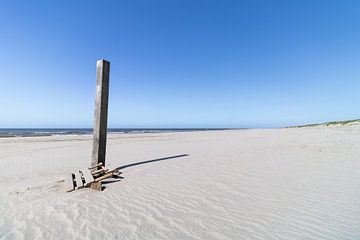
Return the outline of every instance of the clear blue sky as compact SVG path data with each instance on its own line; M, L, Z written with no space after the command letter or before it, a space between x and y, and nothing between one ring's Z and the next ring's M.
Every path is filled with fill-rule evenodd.
M102 58L111 61L109 116L109 127L273 127L333 120L360 118L360 1L269 1L226 1L176 0L150 1L29 1L1 0L0 5L0 106L0 127L92 127L95 90L95 61Z

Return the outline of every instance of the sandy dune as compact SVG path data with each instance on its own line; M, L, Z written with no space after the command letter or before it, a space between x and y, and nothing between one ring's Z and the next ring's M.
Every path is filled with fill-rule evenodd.
M83 168L89 165L91 152L91 136L64 136L0 139L0 239L267 239L360 239L360 126L348 127L327 127L292 129L271 129L125 135L109 135L107 163L112 168L134 164L124 168L121 181L109 180L103 193L86 189L64 194L62 180L65 173L77 168Z

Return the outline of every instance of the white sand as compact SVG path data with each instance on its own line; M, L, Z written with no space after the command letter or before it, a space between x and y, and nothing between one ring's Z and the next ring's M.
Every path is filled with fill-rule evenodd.
M328 127L293 129L273 129L130 135L109 135L107 163L112 168L132 163L184 154L188 156L137 165L123 169L123 180L108 184L103 192L85 189L65 194L62 180L65 173L76 168L83 168L89 165L91 152L91 136L68 136L0 139L0 239L267 239L360 239L360 127Z

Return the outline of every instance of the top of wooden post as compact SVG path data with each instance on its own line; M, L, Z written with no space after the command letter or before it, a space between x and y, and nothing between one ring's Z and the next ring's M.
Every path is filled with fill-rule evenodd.
M103 62L110 63L110 62L104 59L99 59L98 61L97 59L97 64L100 64L98 63Z

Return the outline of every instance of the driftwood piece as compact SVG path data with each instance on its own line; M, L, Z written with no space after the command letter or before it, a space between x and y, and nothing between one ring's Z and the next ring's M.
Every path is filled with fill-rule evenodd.
M65 178L65 191L68 192L73 191L74 189L74 183L73 174L71 173L69 174L67 174Z

